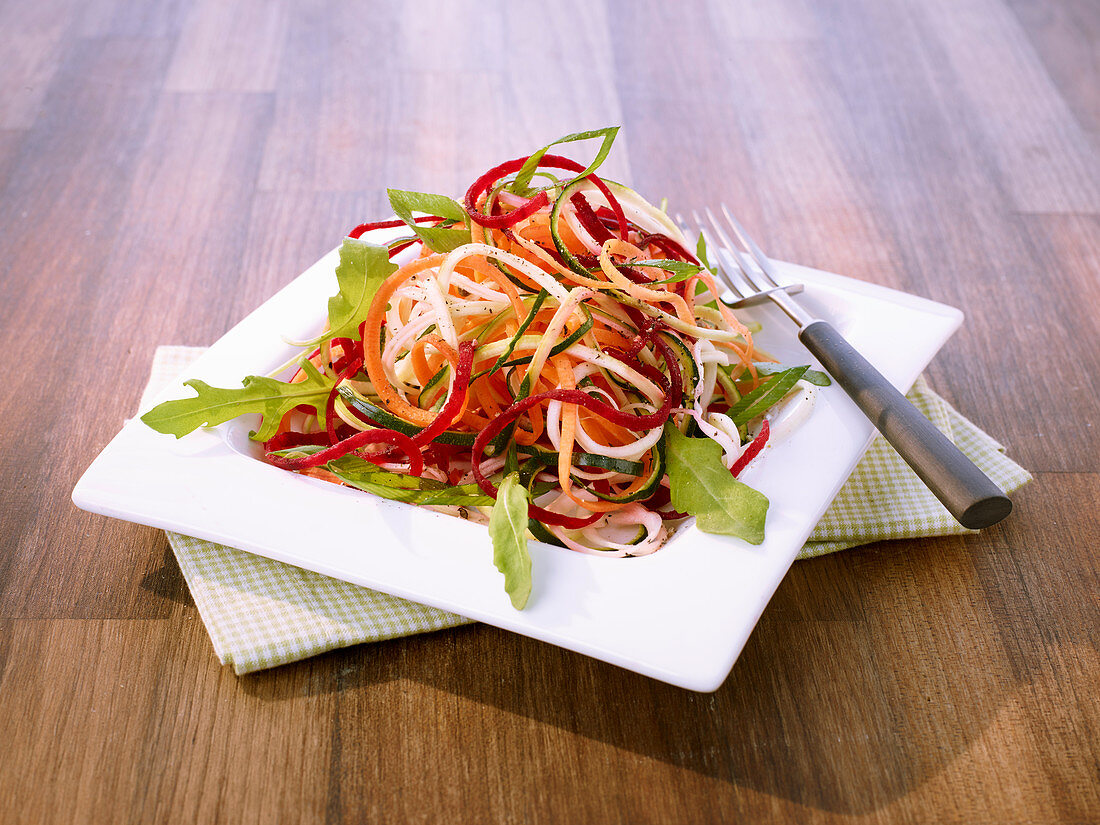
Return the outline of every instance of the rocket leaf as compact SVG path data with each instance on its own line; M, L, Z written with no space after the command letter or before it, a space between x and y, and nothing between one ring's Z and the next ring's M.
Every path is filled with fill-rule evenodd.
M340 261L335 272L339 287L339 292L328 301L330 330L325 334L325 338L344 337L358 338L358 328L365 319L373 298L382 282L397 269L397 265L390 262L388 249L356 239L346 238L339 252Z
M494 551L494 564L505 577L505 589L515 610L524 609L532 589L531 560L527 547L528 505L527 491L519 482L519 474L514 472L506 477L499 487L496 502L493 506L489 524L489 531Z
M707 253L707 246L705 236L700 231L696 247L696 257L701 263L703 267L709 271L712 275L716 275L716 271L709 261Z
M467 216L464 208L451 198L441 195L402 190L388 189L387 194L395 214L408 225L413 232L433 251L441 253L449 252L458 247L471 242L471 234L464 222ZM428 215L436 215L458 225L433 227L418 225L413 218L413 210Z
M389 472L355 455L347 455L327 463L325 467L346 483L357 488L391 500L422 505L488 506L493 504L493 499L487 495L474 483L456 486L431 479Z
M801 376L801 380L804 380L811 384L824 387L830 386L832 382L829 376L823 372L811 369L807 369ZM758 375L768 376L783 373L793 368L782 364L760 362L756 364L756 368Z
M523 196L529 196L530 192L528 188L532 177L537 169L539 162L549 149L556 145L572 142L589 140L597 137L602 139L601 146L592 162L581 172L576 175L569 183L579 180L595 171L606 158L620 127L616 126L567 135L543 147L530 155L518 173L511 187L512 191Z
M263 418L261 428L251 436L255 440L264 441L273 437L283 416L298 405L305 405L317 410L323 410L330 391L330 383L309 361L302 364L306 379L298 383L287 383L261 376L246 376L241 388L231 389L213 387L198 379L183 382L197 391L197 396L164 402L142 416L141 420L156 431L181 437L203 426L215 426L242 415L259 413Z
M740 427L756 417L765 413L786 396L808 370L808 366L800 366L786 369L768 376L760 385L746 394L725 413Z
M752 544L762 544L768 500L764 495L734 478L722 462L722 448L710 438L690 438L683 435L670 423L665 429L665 451L673 509L696 516L698 528L705 532L738 537Z
M669 259L655 259L644 261L626 261L625 264L632 267L651 267L663 269L672 273L669 278L653 281L645 286L650 286L676 283L696 275L703 270L703 266L689 262Z

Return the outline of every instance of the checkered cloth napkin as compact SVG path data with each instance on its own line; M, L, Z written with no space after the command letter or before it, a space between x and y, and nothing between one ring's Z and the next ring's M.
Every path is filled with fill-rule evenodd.
M220 660L242 674L299 660L336 648L466 624L469 619L210 542L169 532L168 538ZM969 533L955 521L886 442L878 436L810 537L798 558L810 558L878 540ZM1006 492L1013 492L1032 477L1004 454L1004 447L967 420L929 389L921 377L909 393L910 400ZM203 352L203 348L164 346L157 348L143 402L155 395Z

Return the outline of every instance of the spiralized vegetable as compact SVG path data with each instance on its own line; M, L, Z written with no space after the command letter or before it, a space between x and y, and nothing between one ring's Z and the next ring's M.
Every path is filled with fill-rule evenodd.
M602 180L568 158L547 154L536 158L538 190L515 178L530 163L527 157L507 162L481 175L466 194L463 220L426 215L410 220L365 224L348 233L355 239L379 227L410 225L419 234L390 243L390 258L400 265L378 287L357 336L328 339L306 357L332 385L324 416L288 413L265 446L270 463L338 482L327 461L352 454L392 472L438 482L443 509L483 521L489 508L446 503L446 489L493 498L506 472L516 472L528 493L533 536L582 552L634 557L657 550L683 515L672 510L663 453L667 425L720 445L725 466L739 471L764 445L769 431L752 421L735 421L729 412L762 382L755 365L765 359L754 347L751 331L720 301L714 277L667 215L628 188ZM449 231L462 242L431 246L419 233Z

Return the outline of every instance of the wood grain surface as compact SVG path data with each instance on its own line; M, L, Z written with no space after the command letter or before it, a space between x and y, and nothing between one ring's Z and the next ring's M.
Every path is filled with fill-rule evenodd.
M1100 573L1100 6L1091 0L785 0L354 3L239 0L9 0L0 6L0 423L0 823L976 822L1081 823L1100 821ZM606 174L685 207L729 201L771 254L961 306L968 321L930 367L932 385L1036 474L1009 520L975 537L886 542L793 566L724 686L713 695L695 695L523 637L480 625L354 648L240 679L218 663L163 533L75 510L68 497L77 478L135 407L157 344L207 345L366 218L386 214L386 186L459 194L481 170L572 131L612 124L624 126Z

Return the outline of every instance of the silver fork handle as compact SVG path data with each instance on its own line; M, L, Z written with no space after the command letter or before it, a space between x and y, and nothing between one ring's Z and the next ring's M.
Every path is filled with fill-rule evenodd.
M993 525L1008 516L1012 508L1010 499L887 380L827 322L816 319L799 330L799 338L960 524L970 529L980 529Z

